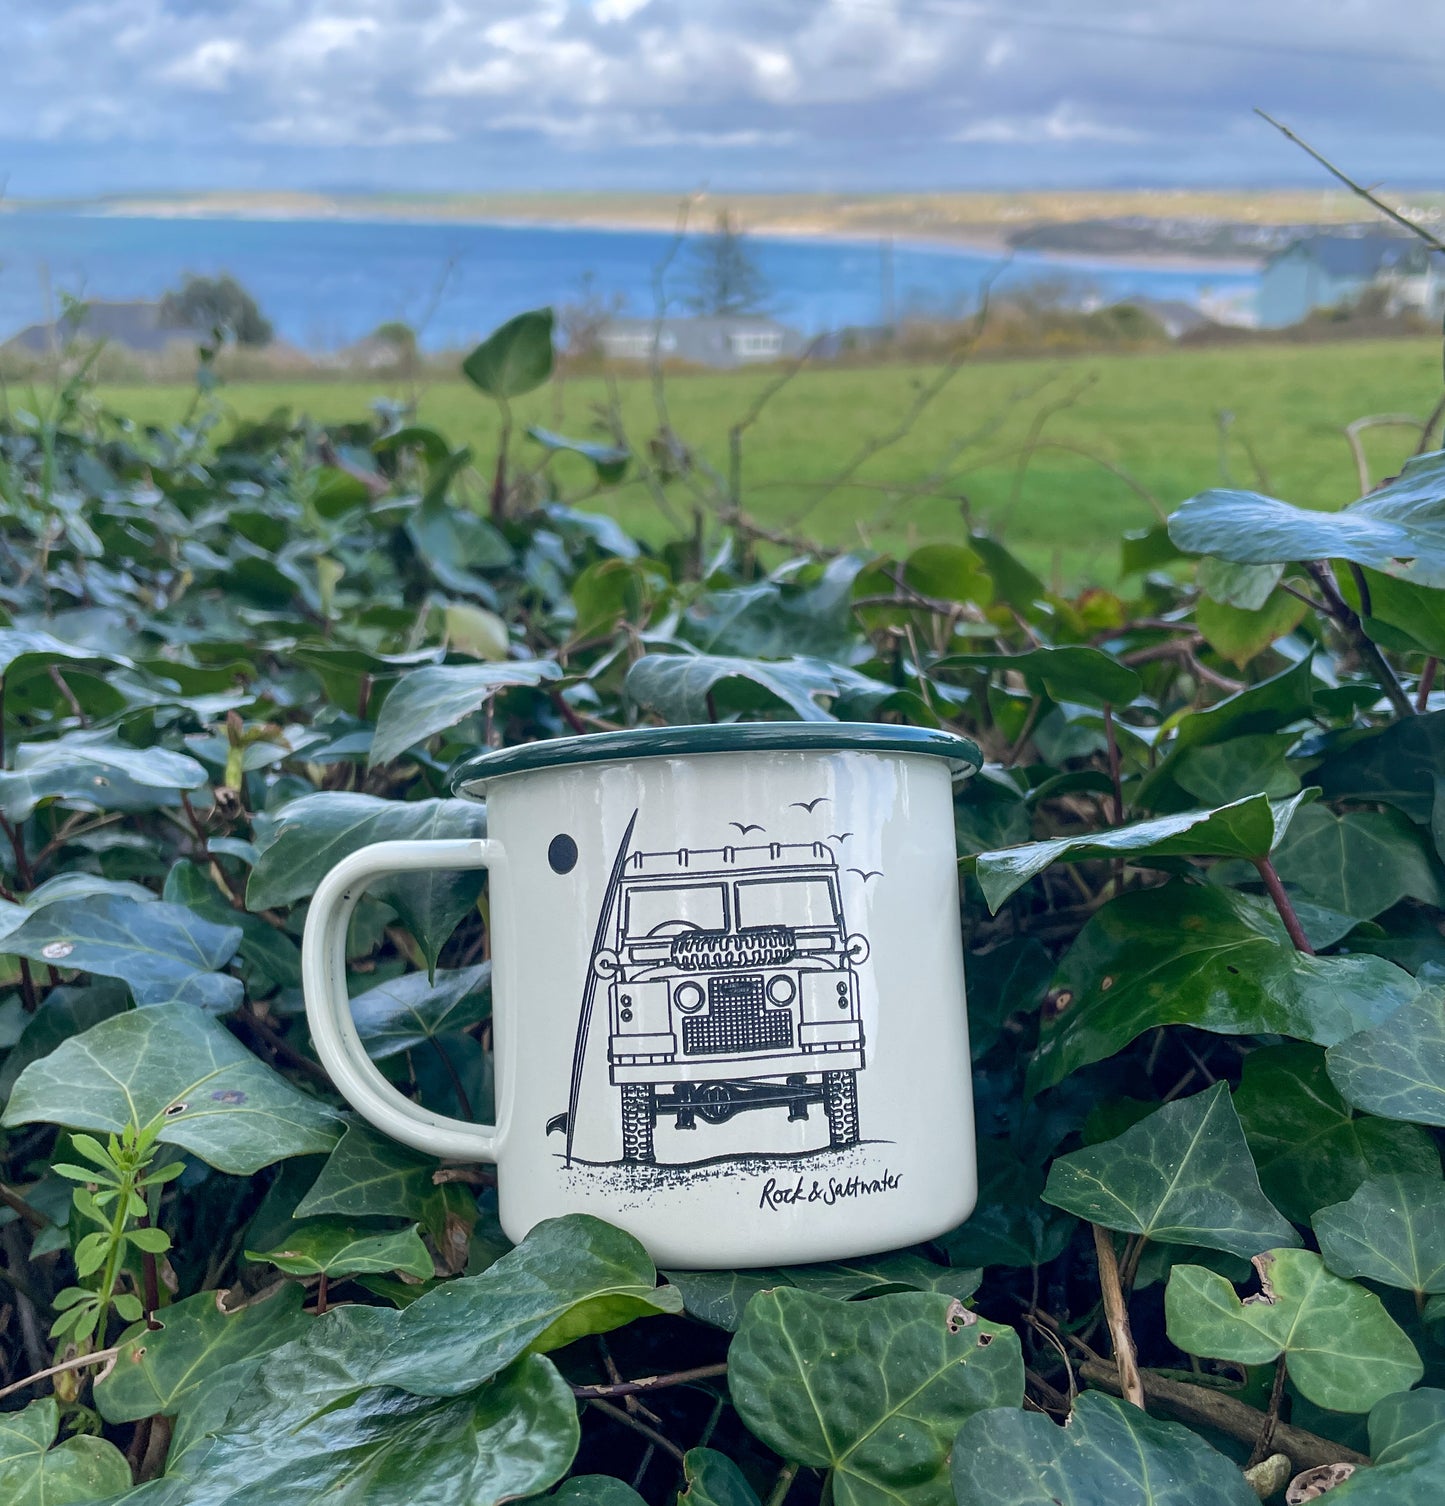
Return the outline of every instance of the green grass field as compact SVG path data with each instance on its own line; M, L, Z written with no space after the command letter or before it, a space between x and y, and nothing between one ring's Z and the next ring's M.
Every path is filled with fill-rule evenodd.
M876 450L845 486L823 490L862 450L900 428L932 371L922 368L804 370L773 397L744 437L743 498L748 513L769 526L835 544L863 542L891 549L958 535L962 500L1038 568L1071 585L1114 578L1120 531L1147 525L1202 488L1225 484L1262 489L1303 504L1332 508L1358 495L1355 466L1343 429L1351 421L1370 414L1427 414L1442 390L1439 343L1426 341L1217 349L966 365L897 443ZM670 376L665 390L674 430L719 473L727 469L728 433L777 373ZM383 382L241 383L222 389L221 400L236 417L257 418L283 405L327 423L363 416L374 399L409 395ZM458 381L421 388L418 417L485 459L494 453L496 414L485 398ZM554 385L517 406L519 423L540 423L578 438L600 438L607 390L599 379L578 379ZM188 388L156 386L103 388L105 403L140 420L175 421L193 400ZM665 537L674 530L645 488L634 481L588 502L648 537ZM653 394L644 379L619 384L620 410L633 447L642 448L658 426ZM1399 428L1371 431L1366 442L1377 480L1413 449L1417 435ZM569 492L583 489L588 468L562 456L555 470ZM692 494L676 482L668 490L675 507L687 511ZM518 452L535 464L541 451L524 439Z

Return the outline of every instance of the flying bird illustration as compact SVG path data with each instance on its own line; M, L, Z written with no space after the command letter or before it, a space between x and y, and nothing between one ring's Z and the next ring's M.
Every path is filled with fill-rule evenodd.
M817 805L821 803L830 803L830 797L817 797L810 801L791 802L791 806L795 808L801 808L810 813L814 810Z
M865 871L855 868L849 868L848 872L857 874L862 878L865 883L874 877L883 875L881 870L875 870Z
M742 836L754 831L766 831L762 825L745 823L736 821L728 823L735 827Z
M837 834L829 834L828 841L842 841L849 838L854 834L851 832Z

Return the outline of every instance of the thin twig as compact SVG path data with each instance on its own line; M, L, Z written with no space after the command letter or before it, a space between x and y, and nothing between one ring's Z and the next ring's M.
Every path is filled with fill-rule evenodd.
M1111 1233L1095 1223L1092 1227L1098 1261L1099 1275L1105 1315L1114 1349L1116 1367L1123 1397L1141 1410L1145 1410L1145 1394L1137 1363L1136 1354Z
M779 1471L773 1488L765 1506L782 1506L787 1496L800 1467L797 1463L787 1462Z
M1271 859L1266 855L1253 861L1278 912L1292 943L1297 950L1307 955L1314 955L1314 950Z
M1290 129L1256 106L1254 112L1322 166L1335 178L1390 219L1437 251L1445 252L1445 243L1425 228L1409 219L1382 201L1369 189L1355 181Z
M1415 715L1415 708L1404 692L1392 669L1377 646L1364 630L1360 617L1341 595L1330 566L1325 560L1305 561L1303 566L1318 586L1325 604L1325 611L1349 639L1361 659L1371 668L1383 691L1398 716L1406 717Z
M22 1197L4 1183L0 1183L0 1202L11 1209L32 1229L38 1231L47 1227L50 1221Z
M684 1463L684 1452L662 1433L622 1409L603 1400L593 1398L588 1401L590 1406L637 1432L657 1447L661 1448L680 1464Z
M1280 1410L1283 1399L1286 1374L1286 1357L1282 1352L1277 1359L1271 1392L1263 1423L1251 1453L1247 1461L1246 1468L1253 1467L1267 1457L1270 1452L1274 1432L1280 1420Z
M572 1386L573 1395L580 1399L593 1400L600 1398L633 1396L654 1390L720 1377L727 1374L727 1362L718 1363L687 1370L604 1385L592 1385Z
M1429 698L1434 688L1439 662L1438 657L1432 656L1427 659L1422 670L1417 688L1415 707L1418 714L1424 714L1428 708Z
M37 1382L54 1376L99 1364L108 1369L121 1352L119 1346L93 1352L70 1359L36 1372L0 1390L1 1400Z

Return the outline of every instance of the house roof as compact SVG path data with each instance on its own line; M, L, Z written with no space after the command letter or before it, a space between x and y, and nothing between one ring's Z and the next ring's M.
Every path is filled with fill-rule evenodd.
M159 353L175 343L196 343L206 337L206 332L162 323L160 303L137 301L98 301L84 304L53 321L34 324L23 329L4 343L8 347L42 355L78 338L91 342L102 340L140 353Z
M1369 279L1387 270L1422 270L1427 253L1419 243L1408 237L1384 234L1367 234L1360 236L1312 235L1294 241L1271 259L1269 265L1291 255L1307 257L1331 277Z

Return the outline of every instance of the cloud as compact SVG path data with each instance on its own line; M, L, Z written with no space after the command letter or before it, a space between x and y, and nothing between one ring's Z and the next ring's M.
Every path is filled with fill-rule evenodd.
M1366 177L1403 181L1435 173L1439 81L1445 61L1418 27L1418 0L1117 0L1083 9L1067 0L510 0L7 0L5 87L0 93L0 168L14 194L132 189L169 182L314 186L342 180L384 187L632 186L668 189L706 179L721 187L913 189L1023 182L1310 180L1313 168L1252 118L1253 104L1266 104Z

